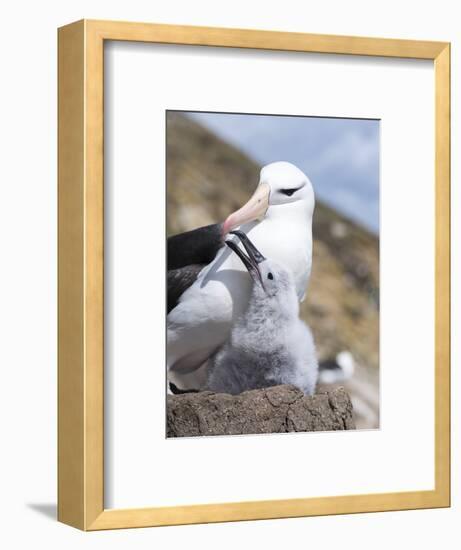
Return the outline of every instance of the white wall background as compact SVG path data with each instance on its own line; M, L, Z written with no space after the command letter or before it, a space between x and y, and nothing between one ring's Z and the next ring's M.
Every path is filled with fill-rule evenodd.
M459 343L460 301L459 284L453 288L453 477L453 505L451 509L286 520L84 534L54 522L56 451L56 27L83 17L338 34L344 34L452 41L453 50L453 173L453 282L460 279L459 160L456 154L460 147L459 108L456 98L460 93L460 53L461 41L456 2L441 0L437 3L409 1L368 2L364 0L283 1L268 0L250 3L246 0L227 2L169 0L168 2L83 0L60 3L45 0L39 3L17 1L2 8L0 110L1 159L0 164L0 247L2 260L0 274L0 361L2 377L0 387L1 450L0 455L0 512L2 519L0 542L4 548L34 547L45 548L147 548L186 544L203 548L227 548L259 546L274 548L289 544L307 546L317 544L329 548L338 543L344 548L431 548L435 546L446 549L458 547L461 504L459 491L461 459L459 383L460 348Z

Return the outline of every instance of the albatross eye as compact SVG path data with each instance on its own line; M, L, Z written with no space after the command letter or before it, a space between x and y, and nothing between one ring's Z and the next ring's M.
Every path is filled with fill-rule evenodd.
M271 280L275 279L274 278L272 273L270 272L269 271L267 278Z
M299 189L297 188L292 188L290 189L282 189L281 192L285 195L290 197Z

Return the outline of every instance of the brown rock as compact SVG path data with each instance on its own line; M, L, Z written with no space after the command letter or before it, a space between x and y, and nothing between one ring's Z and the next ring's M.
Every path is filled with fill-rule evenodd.
M342 387L330 392L317 394L313 396L306 396L296 387L286 385L244 392L240 395L218 394L208 391L178 395L167 395L167 437L178 437L272 433L343 430L355 429L352 413L352 406L349 396Z

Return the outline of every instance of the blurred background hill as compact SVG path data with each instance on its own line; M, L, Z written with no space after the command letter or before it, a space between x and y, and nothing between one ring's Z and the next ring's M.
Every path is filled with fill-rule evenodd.
M357 429L379 427L379 237L323 203L317 198L313 224L314 251L312 273L305 301L301 305L301 316L313 330L320 361L333 358L341 351L350 351L355 361L355 371L350 379L342 383L351 394ZM169 110L167 118L167 236L208 224L223 221L227 215L245 203L258 183L261 166L242 152L185 114Z

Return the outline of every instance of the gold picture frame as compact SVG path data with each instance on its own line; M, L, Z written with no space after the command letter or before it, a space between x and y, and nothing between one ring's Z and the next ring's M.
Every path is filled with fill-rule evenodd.
M443 507L450 506L450 43L199 27L120 22L82 20L60 28L58 33L59 107L58 139L59 253L58 484L58 520L84 530L92 530L338 514ZM435 207L436 220L435 278L435 490L424 491L249 502L134 509L104 509L103 338L104 330L103 283L104 279L103 234L104 217L103 202L103 47L106 40L137 41L157 43L408 58L433 60L435 75Z

